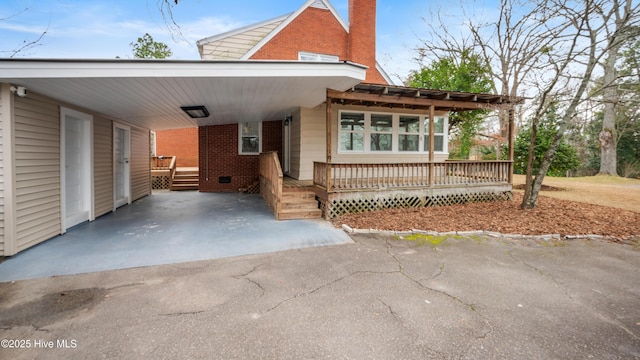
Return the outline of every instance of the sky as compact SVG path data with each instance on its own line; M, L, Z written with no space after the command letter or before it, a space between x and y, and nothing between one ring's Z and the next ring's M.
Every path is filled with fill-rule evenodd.
M172 36L157 5L158 0L0 0L0 57L10 57L13 50L37 39L46 30L44 37L33 47L19 53L16 57L29 58L133 58L130 44L146 33L150 34L154 40L166 43L173 52L172 59L199 60L196 41L204 38L293 12L303 5L306 0L181 0L173 9L174 18L181 30L183 36ZM435 0L377 0L377 60L396 83L401 83L411 71L420 68L415 60L417 54L416 49L425 37L427 23L438 10ZM348 0L329 0L344 19L348 19ZM449 10L461 12L462 5L457 8L449 3ZM451 20L451 28L460 27L460 21ZM478 5L478 13L483 8Z

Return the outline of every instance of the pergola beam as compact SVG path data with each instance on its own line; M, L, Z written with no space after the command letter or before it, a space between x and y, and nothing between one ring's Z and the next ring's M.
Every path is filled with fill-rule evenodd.
M389 95L352 92L343 92L332 90L327 90L327 97L330 99L379 103L396 104L400 104L429 108L432 106L443 109L449 109L454 111L467 110L491 110L504 108L506 104L483 103L483 102L459 100L447 100L429 99L412 96Z

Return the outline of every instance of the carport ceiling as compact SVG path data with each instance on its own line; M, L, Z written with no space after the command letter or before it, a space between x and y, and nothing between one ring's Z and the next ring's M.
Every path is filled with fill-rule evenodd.
M40 94L139 126L156 130L242 122L247 121L280 120L299 107L314 107L326 101L326 89L345 91L364 80L366 67L351 63L323 63L288 61L178 61L156 60L82 60L4 59L0 61L0 82L26 87L29 92ZM211 114L208 118L193 119L183 112L180 106L205 105Z

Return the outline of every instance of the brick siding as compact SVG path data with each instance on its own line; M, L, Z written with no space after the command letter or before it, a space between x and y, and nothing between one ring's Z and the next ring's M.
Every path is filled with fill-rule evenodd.
M259 179L259 155L238 155L238 124L233 124L200 127L198 133L200 148L199 174L200 174L199 188L200 192L237 192L239 188L246 186ZM277 151L280 158L282 157L282 121L263 122L262 135L262 152ZM219 183L219 177L231 177L231 183Z
M184 129L160 130L156 132L156 155L161 156L176 156L176 166L181 167L197 167L199 163L198 160L198 128L186 128Z
M371 0L354 1L355 11L350 8L350 12L355 12L355 18L349 20L357 25L350 30L355 37L364 36L362 40L354 41L350 44L349 35L330 11L312 7L307 8L286 27L254 54L250 59L273 60L298 60L298 52L301 51L339 56L340 61L348 60L368 66L365 82L369 82L383 84L387 83L376 68L375 45L375 28L376 0Z

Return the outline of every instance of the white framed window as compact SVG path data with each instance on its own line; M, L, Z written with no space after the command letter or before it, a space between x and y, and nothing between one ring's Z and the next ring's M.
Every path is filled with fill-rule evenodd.
M298 55L299 55L299 61L303 61L326 62L339 62L339 57L334 55L321 54L319 53L304 52L300 51Z
M420 148L420 117L411 115L399 115L398 138L398 151L403 152L419 152Z
M339 148L341 151L354 152L364 152L364 145L365 115L364 113L356 112L340 112L340 141Z
M384 114L374 113L370 115L370 132L369 136L370 140L370 151L387 151L389 152L393 150L393 114Z
M429 153L429 115L401 114L345 110L339 110L338 137L338 153ZM448 121L448 116L435 116L434 131L434 153L448 153L447 129Z
M262 122L244 122L238 124L239 134L239 155L259 155L262 149Z
M435 116L434 127L434 152L444 152L448 145L446 136L447 132L447 122L444 116ZM427 152L429 151L429 137L428 133L429 127L429 118L427 115L424 119L424 126L425 130L424 141L424 151Z

